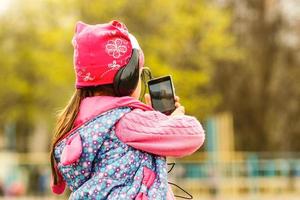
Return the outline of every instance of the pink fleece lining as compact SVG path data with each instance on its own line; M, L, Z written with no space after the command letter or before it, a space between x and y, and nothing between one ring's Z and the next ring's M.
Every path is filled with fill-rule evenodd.
M50 186L53 193L58 194L62 194L64 192L66 185L66 184L63 180L62 182L63 178L61 174L57 168L57 165L55 165L55 169L57 172L60 182L58 182L55 186L54 183L54 179L52 174L51 177Z
M69 165L73 163L78 160L82 152L82 144L80 134L77 133L68 139L61 155L61 162L63 166Z
M138 108L144 110L153 110L152 108L145 104L131 97L126 96L124 97L101 96L100 96L96 96L92 97L88 97L82 100L80 107L79 112L74 122L74 126L76 127L79 125L84 123L100 114L115 108L128 106L129 107L134 108Z

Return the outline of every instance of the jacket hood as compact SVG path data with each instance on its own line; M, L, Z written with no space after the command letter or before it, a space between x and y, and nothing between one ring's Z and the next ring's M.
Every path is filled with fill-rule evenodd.
M80 105L79 112L74 122L74 127L77 127L81 125L100 114L101 114L112 109L120 107L127 107L136 108L144 110L154 110L151 107L132 97L127 96L123 97L103 96L94 96L92 97L88 97L82 100L81 104Z

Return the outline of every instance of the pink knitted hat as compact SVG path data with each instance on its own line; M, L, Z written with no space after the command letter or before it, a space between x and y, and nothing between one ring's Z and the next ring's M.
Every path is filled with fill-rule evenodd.
M82 22L77 22L74 36L72 42L74 49L74 65L76 76L76 88L108 84L112 84L115 76L118 70L126 65L130 60L133 48L140 50L139 66L142 67L144 63L144 58L142 50L141 50L137 41L134 36L129 33L125 25L115 20L105 24L89 25Z

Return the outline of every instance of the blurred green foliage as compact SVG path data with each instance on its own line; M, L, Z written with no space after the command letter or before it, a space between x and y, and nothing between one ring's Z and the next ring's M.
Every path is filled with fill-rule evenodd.
M156 77L167 74L172 74L175 84L176 92L181 98L182 102L186 107L187 112L202 118L210 114L217 104L220 103L220 96L208 90L210 84L212 72L216 62L220 60L226 60L231 61L240 59L241 53L237 51L235 44L234 36L230 32L231 18L230 13L206 1L192 1L170 0L161 1L157 0L147 1L123 1L125 0L112 3L106 3L109 1L77 1L81 15L80 19L88 23L96 23L109 21L115 18L124 22L132 33L136 36L144 51L146 61L145 65L150 67Z
M292 151L299 150L300 123L299 56L297 43L289 43L291 35L297 33L297 29L293 30L290 26L297 23L296 19L286 17L277 1L259 0L240 1L236 0L217 1L199 0L153 0L149 1L143 0L64 0L7 0L10 6L6 9L0 8L0 78L1 82L0 93L0 136L8 130L15 130L17 140L22 141L23 147L18 147L18 151L26 151L29 139L39 122L43 122L50 133L53 127L56 111L64 107L74 90L73 49L71 42L76 22L81 21L91 24L104 23L114 19L124 22L131 33L136 36L145 54L145 65L151 68L154 76L171 74L175 83L176 93L189 114L195 115L201 120L214 113L228 111L233 114L236 146L238 150L262 151L269 150L277 150Z
M99 23L105 23L113 19L121 20L137 38L145 54L146 63L152 70L155 76L171 74L175 82L176 92L181 98L183 103L186 107L187 112L202 118L211 113L221 100L219 95L209 90L212 72L217 60L235 60L240 58L240 54L235 46L235 39L229 31L231 20L230 13L206 1L157 0L149 1L127 1L123 0L113 1L98 0L94 1L88 0L84 1L74 0L61 1L49 0L40 1L26 0L24 1L11 1L11 7L4 14L0 15L0 41L0 78L2 82L0 90L1 127L9 122L22 123L22 129L26 126L33 127L39 120L44 119L48 120L51 128L56 110L63 107L66 103L74 89L74 78L71 41L75 24L79 20L92 24Z

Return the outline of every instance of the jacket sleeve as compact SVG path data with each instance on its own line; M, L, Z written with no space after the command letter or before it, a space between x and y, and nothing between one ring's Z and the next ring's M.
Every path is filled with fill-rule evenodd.
M204 131L201 125L195 117L185 115L172 117L163 114L157 111L143 111L139 109L136 109L122 117L116 125L116 135L121 141L137 149L158 155L178 157L189 155L196 151L203 143L205 138Z

